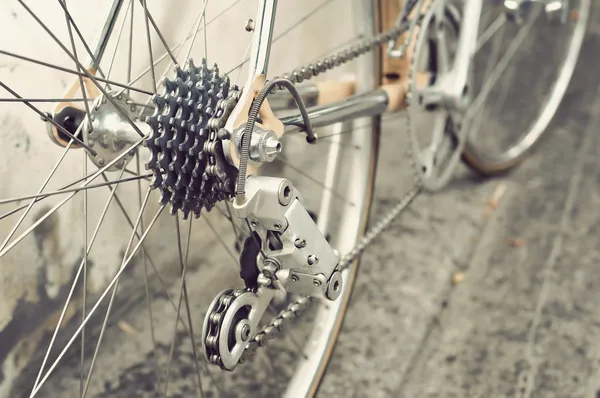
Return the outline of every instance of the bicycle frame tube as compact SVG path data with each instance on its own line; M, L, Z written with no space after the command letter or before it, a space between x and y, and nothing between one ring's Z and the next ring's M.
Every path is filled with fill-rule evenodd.
M322 127L341 122L350 121L362 117L374 116L382 114L388 109L388 95L386 91L382 89L377 89L350 97L342 101L320 106L315 106L307 109L311 124L315 128ZM280 119L286 127L285 132L290 133L302 130L303 126L303 119L300 112Z
M242 96L229 118L225 126L229 131L233 131L237 120L244 108L243 104L250 103L256 92L261 89L265 82L267 73L274 25L277 5L277 0L260 0L257 10L257 15L254 24L254 32L248 77L247 77Z
M94 58L91 62L90 67L97 69L100 63L105 51L109 41L111 35L117 20L120 10L122 7L124 0L114 0L113 4L111 8L96 45L93 55Z
M255 78L260 75L266 75L267 73L273 30L277 5L277 0L260 0L257 12L257 17L255 22L253 43L251 52L250 67L247 83L245 87L250 87Z
M483 2L485 0L465 0L465 4L461 24L460 33L455 60L452 72L453 78L453 88L451 94L453 98L459 98L464 94L464 90L467 85L467 81L472 61L476 51L480 18ZM443 8L438 12L444 12Z

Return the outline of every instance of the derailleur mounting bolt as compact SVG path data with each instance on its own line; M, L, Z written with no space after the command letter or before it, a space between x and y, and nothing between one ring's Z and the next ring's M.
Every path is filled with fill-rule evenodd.
M294 242L295 247L299 249L306 247L306 241L305 239L297 238Z
M319 287L321 286L321 281L317 279L314 279L313 282L314 286Z
M317 264L319 261L319 260L318 256L314 255L310 254L307 259L307 263L312 266L313 265Z

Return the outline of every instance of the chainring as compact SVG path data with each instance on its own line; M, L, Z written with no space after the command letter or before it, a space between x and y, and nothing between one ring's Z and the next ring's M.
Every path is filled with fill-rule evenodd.
M439 44L430 38L431 29L449 29L458 38L460 23L460 13L456 7L446 0L434 0L425 13L417 23L418 29L414 52L411 62L409 80L410 84L407 99L407 123L411 144L411 152L422 181L423 188L431 192L437 192L450 182L457 167L460 162L465 141L464 132L462 128L462 112L453 110L448 110L441 104L432 110L422 103L422 93L424 89L433 85L440 76L451 69L451 65L440 65L436 52ZM422 73L420 64L423 60L427 62L428 69L427 73ZM444 7L442 21L437 20L440 13L440 7ZM431 138L424 146L423 142L429 133ZM424 59L423 50L429 51ZM427 125L433 121L433 126Z

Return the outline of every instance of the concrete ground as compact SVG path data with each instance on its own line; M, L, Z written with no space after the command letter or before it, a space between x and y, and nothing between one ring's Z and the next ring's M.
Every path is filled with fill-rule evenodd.
M596 7L573 81L545 140L525 163L504 177L482 180L462 166L452 184L438 195L424 195L364 254L361 269L340 339L319 392L319 397L600 397L600 312L596 303L600 298L600 274L595 268L600 257L597 241L600 223L600 193L598 160L600 153L600 103L599 84L600 12ZM152 372L152 345L146 334L139 338L122 326L109 329L92 391L99 397L152 396ZM398 146L383 144L372 221L384 215L407 189L408 179L391 172L407 166L398 156ZM287 355L258 359L270 381L259 384L248 370L235 379L243 387L231 396L278 396L270 387L284 383ZM190 396L194 372L188 342L177 344L173 364L173 396ZM47 397L62 396L57 392L78 383L76 358L58 371L60 377L48 386ZM134 301L121 315L135 331L147 317L142 300ZM172 325L158 328L159 350L165 362ZM214 291L192 270L195 297L214 295ZM172 311L163 294L154 298L155 312ZM402 118L386 124L384 138L403 126ZM210 281L215 284L235 274L231 268ZM494 209L488 205L492 198L498 199Z
M596 7L572 84L544 142L524 164L506 176L485 181L477 180L468 170L462 170L447 190L432 197L421 197L401 221L363 257L362 271L335 355L319 396L355 397L600 397L600 330L598 252L599 205L600 105L598 69L600 65L597 49L600 44L598 25L600 15ZM394 204L393 180L385 178L379 180L379 194L374 211L375 219ZM504 189L497 208L488 215L487 202Z

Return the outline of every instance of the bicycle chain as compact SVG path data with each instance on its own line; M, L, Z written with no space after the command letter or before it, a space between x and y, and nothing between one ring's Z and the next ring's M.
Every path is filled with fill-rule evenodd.
M408 31L409 23L405 22L393 28L375 36L371 39L325 58L319 61L297 68L290 72L283 75L283 79L288 79L294 84L300 83L352 60L366 53L374 50L380 46ZM402 212L418 195L422 189L421 175L417 169L410 145L405 145L408 157L413 174L413 186L402 199L390 212L365 234L358 244L349 252L343 256L337 268L341 271L349 267L363 252ZM239 362L242 363L252 356L258 347L264 346L267 341L275 337L278 332L282 330L284 324L300 316L310 305L314 301L312 297L302 296L292 302L256 334L250 341ZM220 321L235 298L248 289L239 289L224 291L219 299L218 309L211 314L208 321L210 330L205 342L211 353L209 361L217 365L221 363L216 343L219 333Z

